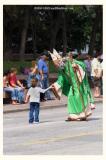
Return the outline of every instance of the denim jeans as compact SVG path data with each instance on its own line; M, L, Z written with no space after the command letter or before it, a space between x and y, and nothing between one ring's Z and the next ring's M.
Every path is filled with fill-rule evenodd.
M48 77L43 77L45 78L41 81L42 87L43 89L47 89L49 86L49 84ZM45 92L45 98L50 99L51 99L50 91L49 90Z
M18 99L17 99L19 102L20 103L24 102L24 90L20 87L17 86L15 89L18 97Z
M30 102L30 106L29 119L29 123L33 123L33 121L38 122L39 122L39 112L40 104L36 102Z
M11 99L13 100L17 100L18 98L17 92L14 88L10 87L6 87L5 89L4 87L4 91L10 93L11 95Z

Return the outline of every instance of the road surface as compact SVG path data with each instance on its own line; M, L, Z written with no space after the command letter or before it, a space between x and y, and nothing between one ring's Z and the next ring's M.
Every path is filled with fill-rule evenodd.
M4 114L4 155L101 155L102 153L102 122L103 124L102 117L102 103L97 103L97 108L93 111L93 115L87 120L89 121L77 122L66 122L65 120L67 117L67 108L65 107L41 110L40 113L40 123L38 124L33 124L29 125L28 122L28 113L27 111L23 112L20 112Z

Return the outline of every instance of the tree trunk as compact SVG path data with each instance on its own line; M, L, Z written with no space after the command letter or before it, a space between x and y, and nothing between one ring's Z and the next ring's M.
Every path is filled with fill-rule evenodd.
M32 28L32 37L33 49L33 55L35 58L36 50L36 35L37 37L36 32L36 20L34 18L34 22L31 22Z
M59 13L57 18L54 20L52 18L51 25L51 36L50 49L51 53L53 50L53 48L55 48L56 41L56 37L60 27L61 15L60 13Z
M52 30L52 33L50 45L50 50L52 53L53 49L54 48L55 48L56 39L57 33L57 26L55 30Z
M23 28L21 36L21 40L20 51L20 60L24 60L25 56L24 58L25 51L25 49L26 43L27 33L29 22L30 13L28 12L30 11L29 8L26 7L25 10L25 15Z
M66 23L64 10L62 15L63 17L63 28L62 26L63 32L63 51L64 55L66 55L67 47L67 41L66 28Z
M90 41L89 50L88 54L91 55L93 55L93 51L95 47L96 33L96 26L97 25L93 24L91 36Z
M4 27L3 34L3 59L6 60L6 61L11 59L11 55L12 51L11 46L12 42L11 37L8 36L5 31L5 29ZM10 28L10 33L9 31L10 35L12 35L12 32Z

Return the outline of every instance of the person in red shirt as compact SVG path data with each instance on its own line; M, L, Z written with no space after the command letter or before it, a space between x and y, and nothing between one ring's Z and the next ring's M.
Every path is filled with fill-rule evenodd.
M8 81L9 79L10 72L8 71L4 73L3 78L3 91L4 91L11 94L11 103L14 105L19 104L17 103L18 97L17 92L14 87L10 86Z
M15 88L16 91L17 89L18 97L18 101L19 103L23 103L24 101L24 89L25 89L22 83L18 80L16 76L17 74L17 69L15 68L11 68L10 73L9 79L9 83L11 87Z

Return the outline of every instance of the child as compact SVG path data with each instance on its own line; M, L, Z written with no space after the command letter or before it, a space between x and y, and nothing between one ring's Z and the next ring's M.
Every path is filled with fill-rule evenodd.
M25 103L28 103L29 99L30 101L30 105L29 120L30 125L31 124L35 121L36 124L39 123L39 116L40 102L40 93L44 93L45 92L52 87L46 88L48 89L43 89L39 87L37 87L38 80L36 79L32 79L31 82L31 87L28 91L25 101Z
M27 83L27 87L30 88L31 86L31 80L35 78L36 78L36 69L31 67L30 70L29 75L28 73Z

